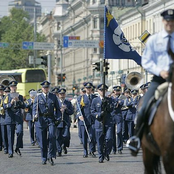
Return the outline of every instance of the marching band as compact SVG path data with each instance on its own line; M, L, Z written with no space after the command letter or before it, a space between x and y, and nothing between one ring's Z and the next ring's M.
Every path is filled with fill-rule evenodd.
M30 89L29 94L30 98L24 101L23 97L17 91L17 81L12 80L9 84L9 86L0 85L0 151L4 150L4 154L8 154L9 159L13 157L14 152L21 156L22 156L20 148L23 148L23 121L25 120L29 128L30 141L32 146L38 144L41 151L41 156L42 164L44 165L48 162L52 165L54 165L54 158L62 156L62 151L66 154L68 153L67 149L70 145L70 138L71 116L75 113L75 119L78 126L79 134L83 147L83 158L91 157L95 159L98 155L99 163L110 160L110 153L116 154L117 151L121 155L123 150L123 145L128 139L134 135L134 125L138 103L140 99L144 94L148 87L148 83L141 86L139 91L135 89L131 90L126 88L123 92L121 86L114 86L112 91L109 96L107 92L108 86L103 87L103 84L98 85L97 89L98 95L94 94L94 85L90 82L85 83L81 93L79 96L74 98L74 105L70 101L66 99L66 88L55 87L50 91L50 82L46 81L41 83L42 89L38 90ZM13 151L14 146L15 134L16 133L16 147ZM106 89L106 96L103 96L103 89ZM138 95L141 90L142 96Z

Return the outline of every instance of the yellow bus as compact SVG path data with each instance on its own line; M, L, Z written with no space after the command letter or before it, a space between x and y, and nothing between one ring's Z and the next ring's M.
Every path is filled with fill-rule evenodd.
M26 69L10 70L6 70L0 71L0 83L6 86L8 86L8 83L12 80L16 80L18 83L17 88L17 92L18 92L22 95L27 99L29 98L29 93L27 92L31 89L33 89L37 90L42 87L39 84L45 80L46 80L46 73L44 69L40 68L24 68Z

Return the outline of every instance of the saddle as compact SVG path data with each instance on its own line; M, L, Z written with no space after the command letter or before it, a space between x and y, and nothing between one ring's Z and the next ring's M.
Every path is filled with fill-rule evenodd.
M145 110L146 115L149 115L148 120L148 125L150 126L152 123L156 112L158 107L167 91L168 87L168 82L166 82L162 84L158 86L158 87L155 92L154 96L150 99Z

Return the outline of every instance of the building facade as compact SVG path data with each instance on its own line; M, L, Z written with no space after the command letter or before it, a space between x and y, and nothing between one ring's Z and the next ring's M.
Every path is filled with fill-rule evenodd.
M31 22L34 18L34 16L39 17L41 17L41 4L38 2L34 0L15 0L11 2L8 5L8 10L10 14L10 10L13 8L21 9L27 12L28 12Z
M53 83L56 85L64 85L67 89L68 93L71 93L74 85L81 88L84 81L91 81L95 85L99 84L102 78L101 73L93 70L92 63L103 61L103 48L63 48L63 36L79 36L81 40L93 40L102 41L104 38L104 5L108 3L108 1L96 0L68 0L70 1L60 0L56 2L56 6L52 13L53 17L52 27L53 35L52 35L55 46L53 54L53 58L55 62L53 66L53 72L55 81ZM150 1L145 0L143 6L137 6L130 8L119 8L115 7L111 9L113 15L122 29L127 39L141 56L145 45L138 39L146 29L150 34L154 34L162 29L162 20L160 13L166 9L174 7L174 0L148 0ZM123 76L135 71L141 73L144 78L144 82L150 81L151 75L146 73L145 71L132 60L108 60L110 64L109 67L110 67L107 79L107 85L120 85L120 80ZM66 77L65 81L60 79L60 74L64 74Z

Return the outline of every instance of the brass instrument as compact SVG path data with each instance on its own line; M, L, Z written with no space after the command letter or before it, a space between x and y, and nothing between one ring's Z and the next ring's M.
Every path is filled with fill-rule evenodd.
M10 81L15 80L12 76L4 75L0 75L0 83L4 85L4 86L8 86Z
M143 83L143 77L140 73L136 72L132 72L130 73L126 76L125 83L127 87L127 88L132 89L137 89L138 90Z

